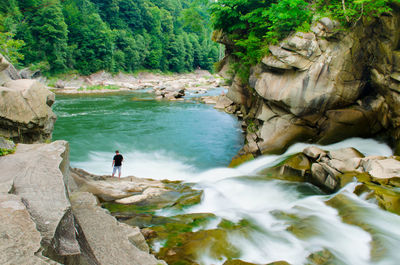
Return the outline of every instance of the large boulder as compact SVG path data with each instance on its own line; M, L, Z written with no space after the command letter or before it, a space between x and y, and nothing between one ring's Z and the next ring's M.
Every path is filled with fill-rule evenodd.
M73 211L80 228L79 240L83 250L83 254L87 259L89 264L110 265L126 264L139 265L154 265L167 264L162 261L157 260L155 257L137 248L131 241L131 231L127 231L127 227L121 224L113 217L106 212L106 210L99 207L95 196L86 192L75 192L71 194L71 202L73 206Z
M50 249L59 255L75 255L80 253L79 245L75 237L74 219L71 210L71 206L69 201L64 178L68 173L68 157L69 151L68 143L64 141L57 141L50 144L38 144L32 145L18 144L15 154L5 156L0 159L0 167L2 170L0 181L2 185L0 191L3 193L12 193L18 196L25 205L41 236L41 245Z
M54 262L49 260L37 253L41 247L40 243L41 239L40 233L36 230L36 226L20 197L10 194L0 194L0 253L0 264L8 265L17 264L24 264L28 265L32 264L57 264Z
M51 108L55 98L54 94L47 89L40 83L34 80L23 79L6 82L0 89L0 135L10 138L16 142L30 143L43 142L51 138L52 133L56 117Z

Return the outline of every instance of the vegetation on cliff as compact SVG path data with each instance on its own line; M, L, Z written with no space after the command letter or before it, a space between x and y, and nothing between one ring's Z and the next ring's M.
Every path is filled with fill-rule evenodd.
M394 2L400 2L399 0L289 0L256 0L252 1L240 0L221 0L212 4L211 9L213 26L217 30L222 30L233 43L234 45L232 54L238 58L240 63L234 66L244 81L248 78L249 70L249 66L253 65L259 62L263 56L267 54L268 50L268 45L275 44L287 36L294 31L309 31L311 22L316 19L323 17L330 17L341 22L344 27L348 27L354 25L363 17L367 17L378 16L383 13L391 11L391 4Z
M22 66L27 66L53 73L75 70L82 74L88 74L104 69L112 72L125 71L130 72L143 69L152 69L177 72L190 71L199 67L210 70L213 64L218 58L218 46L210 40L212 29L209 22L208 5L208 0L108 0L104 1L94 0L48 0L44 1L34 0L8 0L0 3L0 51L8 56L14 63L18 60Z

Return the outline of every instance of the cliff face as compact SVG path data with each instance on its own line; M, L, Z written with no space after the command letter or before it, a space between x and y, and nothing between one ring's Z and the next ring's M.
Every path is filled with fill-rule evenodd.
M375 19L359 21L357 26L346 31L340 30L339 24L327 18L323 18L312 26L311 32L292 34L277 45L268 47L270 52L258 65L252 67L248 85L244 85L235 77L227 95L236 105L239 112L244 114L244 120L247 127L246 143L243 152L252 154L281 153L290 145L296 142L306 142L324 144L332 143L351 137L364 137L385 136L395 148L400 139L400 68L400 50L399 46L400 28L400 12L394 11ZM226 63L231 55L227 53ZM227 42L221 37L221 42Z

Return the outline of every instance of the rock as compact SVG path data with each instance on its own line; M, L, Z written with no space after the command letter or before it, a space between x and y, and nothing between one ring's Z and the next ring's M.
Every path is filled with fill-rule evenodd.
M286 115L281 117L279 116L271 119L268 123L264 123L259 130L257 134L261 141L257 143L260 148L261 153L265 154L268 153L281 153L288 147L292 144L298 141L308 141L314 137L316 133L313 129L306 126L305 127L303 122L292 115Z
M147 253L142 251L132 244L129 239L129 234L126 233L126 226L119 224L115 218L110 215L103 209L97 206L96 198L92 194L85 192L74 192L70 196L74 214L77 220L81 233L79 238L82 248L85 252L83 253L87 259L89 264L94 264L115 265L122 264L145 265L155 265L166 264L165 262L158 260L153 256Z
M355 158L363 158L364 156L364 155L354 148L341 148L343 149L333 150L328 152L328 156L330 159L334 159L343 161Z
M11 140L8 140L3 137L0 136L0 149L12 151L16 146Z
M25 205L41 235L42 246L53 248L58 255L75 255L81 253L75 237L74 221L69 200L67 196L64 176L68 174L68 166L69 162L68 157L69 151L67 142L63 141L57 141L50 144L38 144L32 145L18 144L15 154L6 156L0 159L0 168L2 168L1 181L2 184L9 183L2 186L1 193L10 192L19 196Z
M162 194L165 190L165 186L162 182L155 180L139 179L141 178L130 177L118 179L119 178L111 178L111 176L100 176L92 175L80 169L73 169L71 174L78 187L78 191L86 191L95 195L104 201L112 201L127 198L126 200L118 201L122 203L132 203L135 201L141 201L149 199L153 197L157 194L158 195ZM128 199L129 196L133 196Z
M367 157L361 160L361 165L363 169L367 172L373 177L377 179L387 179L395 177L400 177L400 161L396 160L397 159L390 158L379 160L371 159Z
M51 138L52 132L56 118L56 116L51 109L51 105L54 101L54 94L48 90L39 82L32 80L20 80L7 82L4 87L0 87L0 134L17 142L29 143L42 142Z
M0 55L0 86L1 86L5 85L3 84L12 80L20 79L21 77L18 72L12 64L1 54Z
M339 160L335 159L329 160L327 161L327 165L333 168L342 173L347 172L353 172L358 170L356 169L360 166L361 160L361 158L360 158L354 157L356 158L353 158L345 160Z
M125 230L124 234L127 236L129 241L140 250L144 252L149 253L150 250L145 238L141 231L138 227L133 227L129 225L122 223L120 223L121 228Z
M214 107L214 108L219 109L225 109L233 104L233 101L229 99L226 95L221 95L223 96L219 96L215 106Z
M50 262L45 258L39 254L41 237L40 233L36 229L36 225L32 220L30 215L25 206L22 202L20 197L10 194L0 194L0 263L5 265L20 264L56 264L56 262Z
M303 150L303 153L307 156L315 160L317 160L327 155L327 152L315 146L309 146Z
M75 237L74 219L72 215L69 201L67 196L64 176L68 175L69 160L68 159L68 144L64 141L57 141L50 144L39 144L31 145L19 144L15 154L0 158L0 167L3 171L0 178L0 193L12 193L19 197L24 204L39 233L42 250L48 253L53 253L56 257L64 256L79 255L80 251L78 243Z
M132 196L121 199L115 200L116 203L125 204L135 204L150 200L155 197L159 197L164 194L168 190L161 188L146 188L148 189L144 189L141 194L133 195Z

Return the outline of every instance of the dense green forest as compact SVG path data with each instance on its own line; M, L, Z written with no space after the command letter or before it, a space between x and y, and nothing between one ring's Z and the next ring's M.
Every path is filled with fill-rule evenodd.
M182 72L199 68L211 70L214 62L218 60L219 46L211 41L212 30L208 10L208 0L51 0L0 0L0 51L12 61L22 67L28 66L32 69L39 69L43 72L52 74L66 72L73 70L85 75L101 70L105 70L116 73L120 71L131 72L144 69L154 69L163 71Z

